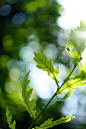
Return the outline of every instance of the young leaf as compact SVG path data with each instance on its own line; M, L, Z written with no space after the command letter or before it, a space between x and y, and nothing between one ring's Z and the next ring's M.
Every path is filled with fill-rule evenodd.
M82 79L86 79L86 59L80 68L80 73L79 77L84 78ZM77 76L76 75L76 77L77 77Z
M34 108L36 104L35 103L35 99L33 99L30 101L29 99L32 93L33 89L31 88L28 92L27 90L27 86L30 81L31 80L27 80L28 75L30 72L30 71L25 75L22 87L22 96L24 100L26 110L29 112L31 117L35 118L35 116L36 110L35 112Z
M51 118L47 120L42 124L38 127L38 126L34 128L37 129L47 129L59 124L64 123L69 121L73 118L76 118L74 116L70 115L64 118L65 117L63 117L55 121L51 121L54 119L52 118Z
M85 82L86 78L86 59L80 68L80 74L76 75L75 77L68 80L67 81L61 89L58 89L60 90L56 93L59 94L63 94L63 93L68 91L71 90L72 90L72 88L80 87L86 85L86 80Z
M53 62L51 59L49 62L46 56L46 55L39 53L34 52L35 58L34 56L34 60L39 64L35 66L39 67L38 68L43 70L44 71L48 72L48 74L51 78L55 80L55 81L58 86L58 81L57 78L58 80L59 71L59 67L57 66L55 70L53 66Z
M66 93L66 94L63 98L59 99L61 98L57 98L57 101L63 101L73 94L73 93L75 90L75 88L71 89L67 92L69 93ZM61 95L61 92L60 93Z
M84 80L81 78L72 78L74 79L69 79L64 85L57 93L59 94L63 94L63 93L73 89L73 88L80 87L86 85L86 82L81 82Z
M80 55L73 44L71 42L70 44L68 40L66 46L66 50L72 58L73 59L72 63L75 65L79 65L78 64L80 60L81 55L80 57Z
M10 115L10 110L9 112L8 108L6 108L6 112L7 122L8 123L10 128L13 129L15 129L16 121L14 120L12 124L12 115Z
M72 58L73 59L72 63L75 65L78 65L80 59L83 51L84 51L85 48L86 38L84 38L85 32L86 32L86 28L85 23L81 21L80 23L80 27L79 28L78 26L76 30L71 30L68 41L66 46L66 50Z

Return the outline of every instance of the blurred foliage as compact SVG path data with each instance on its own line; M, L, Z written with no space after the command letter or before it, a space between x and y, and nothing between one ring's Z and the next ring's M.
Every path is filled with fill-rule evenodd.
M27 114L22 102L22 96L21 91L22 91L21 87L23 78L28 69L26 65L31 63L29 62L33 62L32 57L33 59L33 52L35 51L47 54L49 55L49 59L52 58L55 60L58 58L64 63L67 63L68 61L63 60L60 52L61 48L64 52L64 46L60 46L60 44L58 44L58 37L60 34L60 30L61 30L56 21L60 15L59 8L61 8L61 4L60 6L55 0L41 0L43 1L37 0L1 0L0 3L0 32L1 30L0 37L0 88L0 127L3 128L7 128L7 124L4 124L5 114L5 110L8 105L10 110L13 117L13 118L17 120L17 125L18 129L21 128L27 128L30 123L30 118ZM42 103L42 99L40 103L40 99L38 96L37 103L37 114L39 113L44 104ZM32 94L35 95L36 99L37 98L37 94ZM50 113L48 114L47 112L47 117L48 117ZM42 118L43 120L43 116L41 116ZM40 120L38 121L41 121L41 117Z
M6 107L9 106L9 110L10 110L13 117L17 122L17 128L20 129L27 129L29 126L32 120L25 110L22 100L22 89L21 87L24 76L28 69L28 65L34 63L33 58L33 53L34 51L39 52L46 54L49 60L52 59L56 62L57 60L65 66L71 67L70 66L70 59L65 49L66 42L67 40L67 36L65 35L63 30L58 26L58 22L57 21L60 16L61 10L63 11L63 10L60 4L55 0L1 0L0 3L0 56L0 128L2 129L8 128L7 124L6 123L6 116L5 118ZM36 123L36 125L38 125L42 122L46 120L45 119L49 117L54 117L52 118L56 119L60 118L61 114L60 106L64 105L60 102L59 102L54 105L50 106L48 110L45 111ZM45 105L44 100L43 100L39 97L37 97L37 95L34 91L32 98L37 98L36 105L37 103L37 114L40 114L39 113L44 106ZM58 128L69 128L69 124L65 124L63 125L58 125ZM33 81L33 86L31 87L34 87L34 83Z

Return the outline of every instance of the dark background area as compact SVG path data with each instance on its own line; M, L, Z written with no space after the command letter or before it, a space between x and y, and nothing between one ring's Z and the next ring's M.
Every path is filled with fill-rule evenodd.
M9 128L7 123L6 122L6 109L7 105L10 111L13 116L13 120L15 119L17 123L16 126L17 129L27 129L30 125L32 121L32 119L27 112L23 104L22 99L22 84L24 76L29 69L28 69L27 65L32 63L34 64L33 59L32 61L33 56L32 54L34 51L39 52L46 54L49 60L52 59L56 62L59 61L59 64L61 64L65 67L68 72L71 66L70 61L70 59L65 49L67 38L68 37L64 34L64 30L59 27L57 21L57 20L60 16L61 10L63 11L63 9L56 0L1 0L0 3L0 129L5 129ZM36 122L34 126L39 125L49 118L54 118L54 120L58 119L64 116L64 115L61 110L64 104L64 102L56 102L56 103L48 107ZM73 121L53 127L53 129L61 128L64 129L85 129L85 124L80 125L78 120L71 120ZM37 112L36 115L38 115L46 103L47 103L48 99L44 100L39 96L35 92L34 95L36 99L36 108ZM32 80L32 81L34 85L34 80ZM25 53L26 50L26 55Z

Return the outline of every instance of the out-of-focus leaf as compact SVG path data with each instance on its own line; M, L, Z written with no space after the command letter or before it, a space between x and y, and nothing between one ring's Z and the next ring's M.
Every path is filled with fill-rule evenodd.
M36 110L34 110L35 104L36 106L35 99L33 99L30 101L29 99L32 93L33 89L29 89L31 90L27 91L27 86L30 81L31 80L27 80L28 75L30 72L30 71L25 75L22 87L22 96L24 100L26 110L30 113L30 116L35 118L35 116Z
M12 115L11 115L9 110L7 109L9 108L6 108L6 112L7 122L8 123L10 128L13 129L15 129L16 122L15 119L12 123Z

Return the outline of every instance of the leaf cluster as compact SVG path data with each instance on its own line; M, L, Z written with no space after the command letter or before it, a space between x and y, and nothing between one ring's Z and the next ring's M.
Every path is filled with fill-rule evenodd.
M69 97L75 90L76 87L81 87L85 85L86 85L86 81L85 83L86 77L86 61L84 62L80 68L79 74L72 78L71 79L71 75L79 63L82 58L81 55L84 49L85 43L83 39L84 46L83 44L82 46L82 41L79 37L78 39L77 36L81 29L82 31L83 29L84 23L81 22L80 27L81 28L77 28L79 32L71 31L69 39L66 46L66 50L72 58L73 61L72 62L74 66L70 73L61 86L59 86L59 82L58 78L59 74L59 67L54 68L52 59L49 62L46 56L46 55L39 53L34 52L35 58L34 56L34 60L38 63L37 64L36 66L40 69L47 72L49 76L50 77L54 80L57 86L57 91L55 93L46 105L39 115L36 118L36 110L34 109L36 105L35 99L30 100L30 97L32 93L33 89L31 87L28 91L27 89L28 83L29 85L30 80L28 80L28 76L30 72L30 69L29 72L25 75L24 80L22 86L22 95L24 102L25 107L28 112L29 112L30 116L34 118L33 122L32 123L28 129L31 129L34 123L40 116L50 103L51 102L53 98L57 96L57 100L55 101L63 101ZM35 128L32 129L47 129L59 124L67 122L71 120L75 116L70 115L64 118L63 117L57 120L53 121L53 118L51 118L47 120L42 124L38 127L37 125ZM9 125L10 128L14 129L15 124L15 120L12 125L11 122L12 117L9 113L8 108L6 112L7 117L7 121ZM62 93L66 92L65 96L63 98L59 99L58 95L60 94L64 94Z

